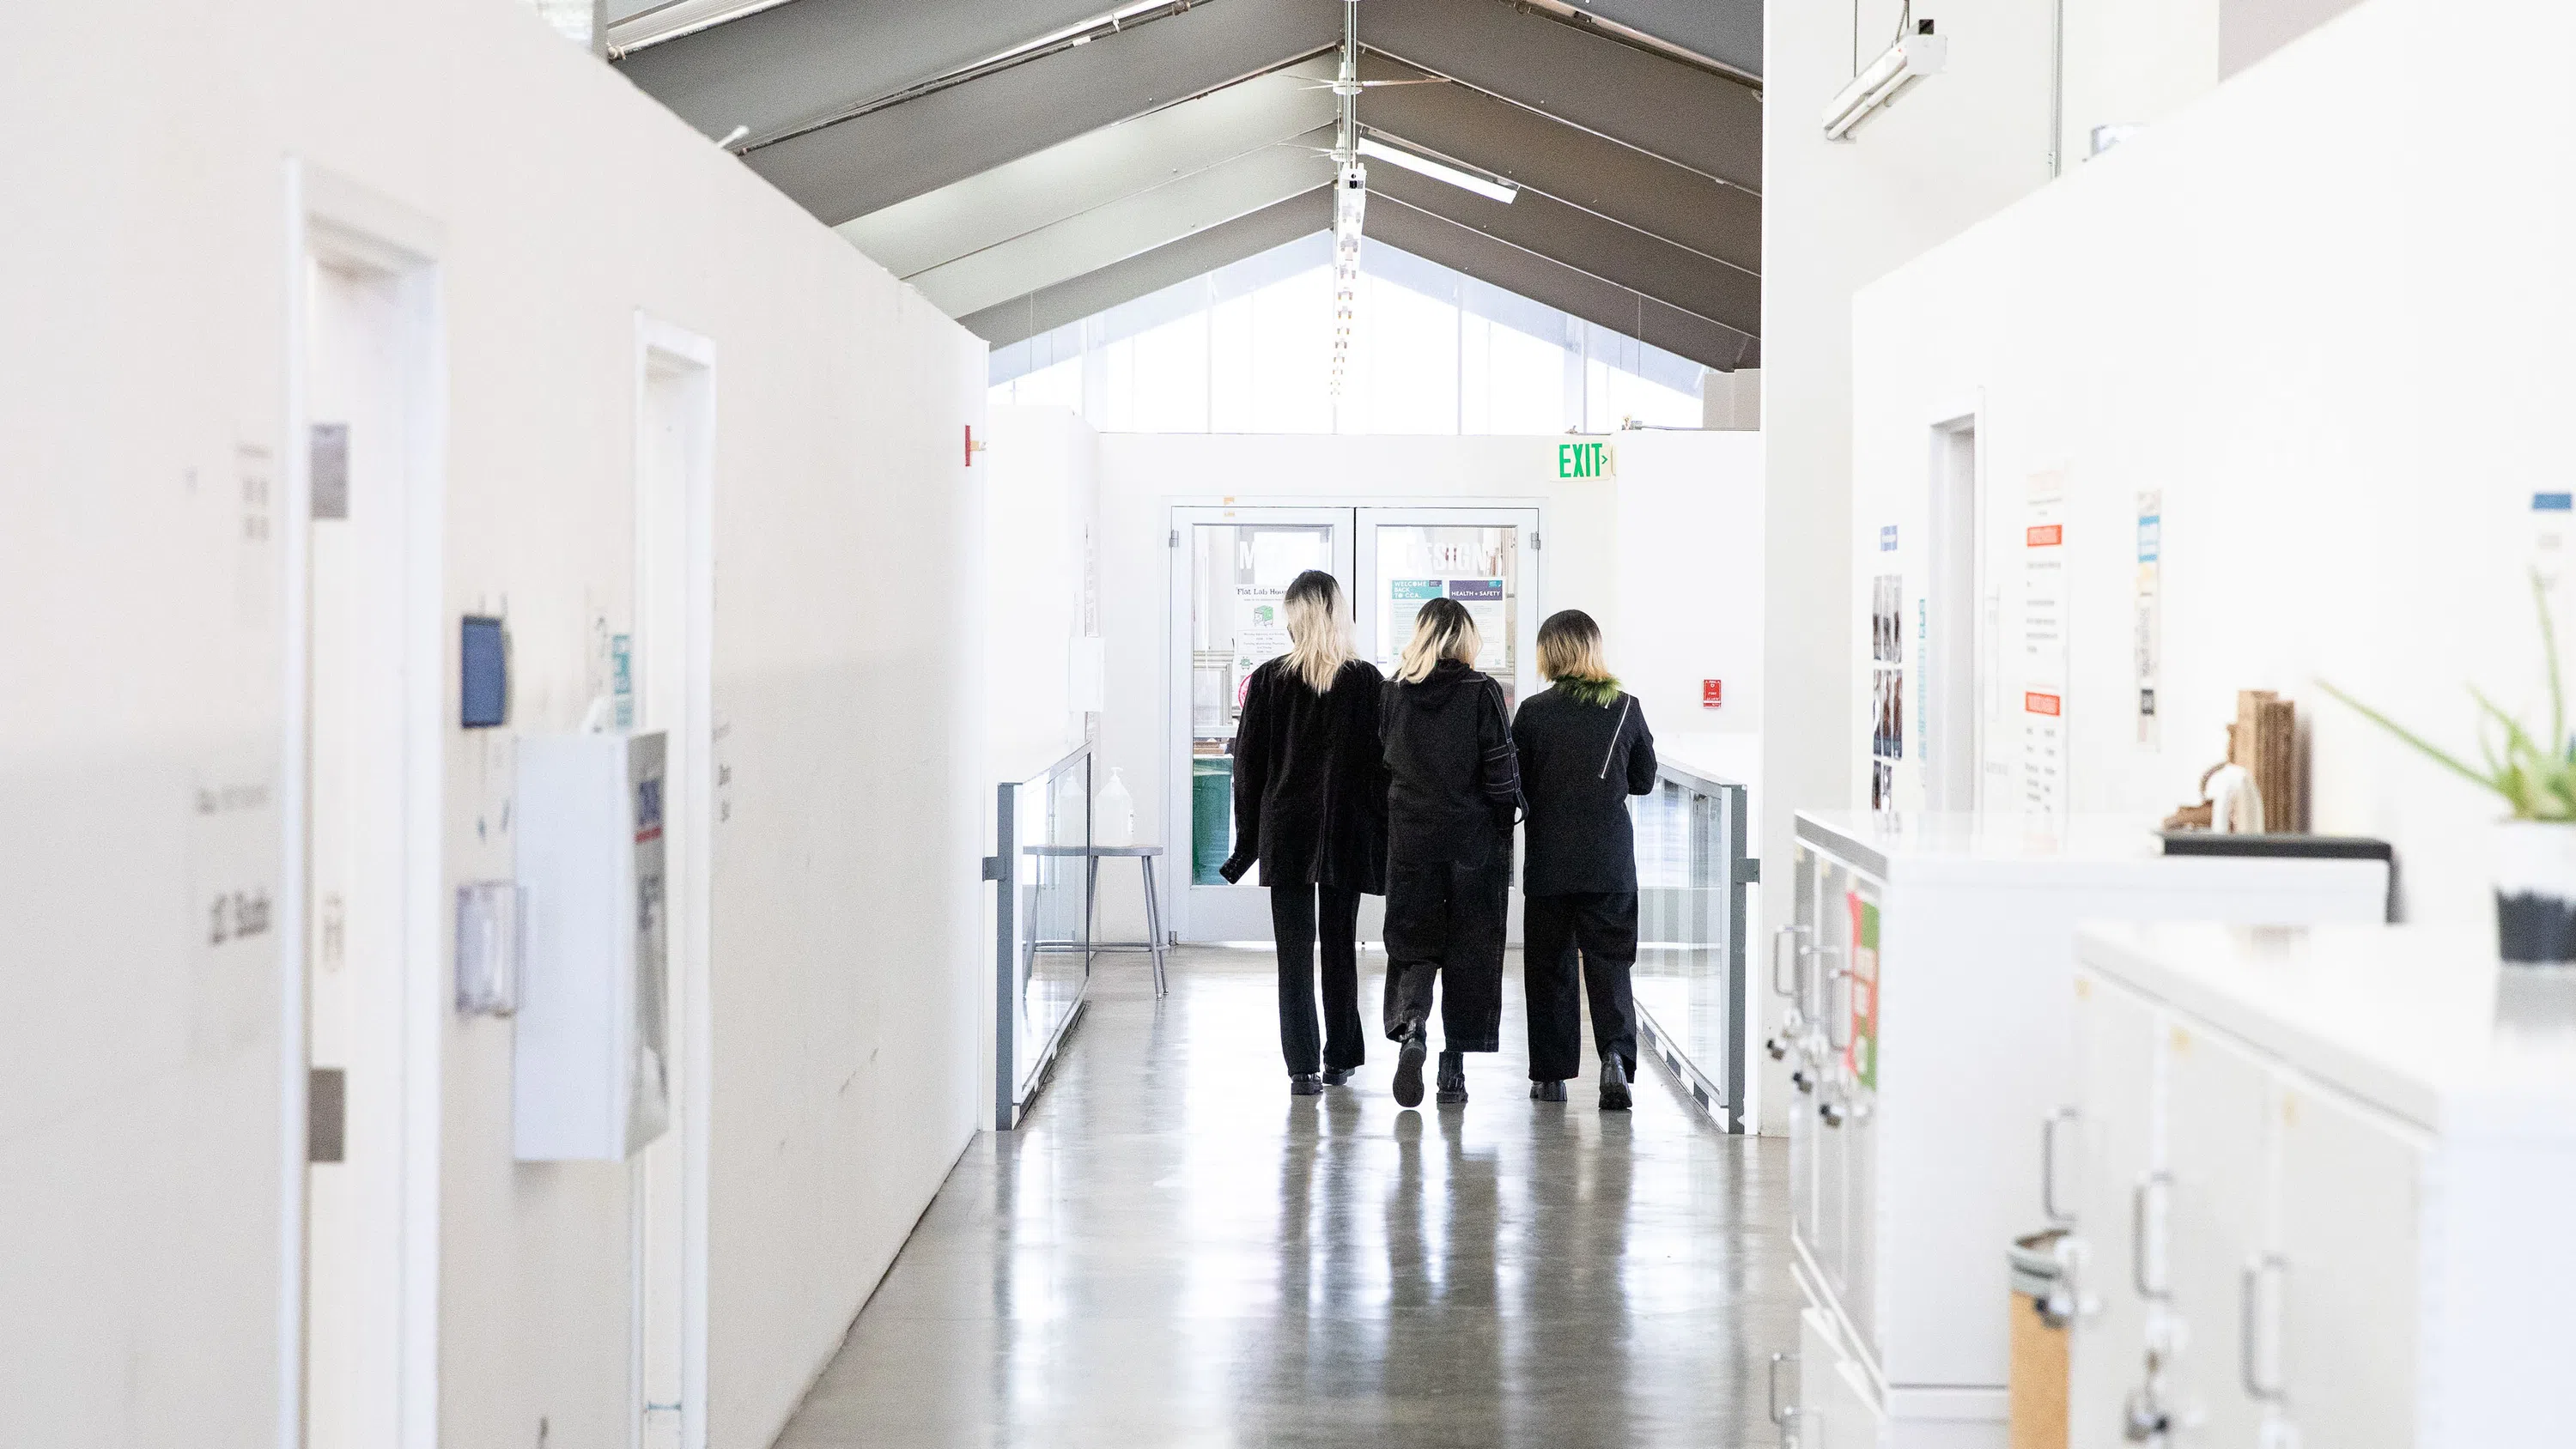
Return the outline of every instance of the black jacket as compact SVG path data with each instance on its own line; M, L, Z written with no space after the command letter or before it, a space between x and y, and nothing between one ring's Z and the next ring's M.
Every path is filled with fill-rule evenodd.
M1377 735L1383 677L1373 665L1359 659L1345 663L1328 692L1318 695L1282 656L1260 666L1250 678L1232 752L1236 845L1220 872L1228 882L1239 881L1257 858L1263 886L1326 884L1383 895L1387 852L1387 791Z
M1653 791L1658 770L1652 738L1636 700L1620 692L1605 703L1589 702L1560 685L1524 701L1512 726L1528 803L1524 889L1530 895L1634 892L1637 888L1632 825L1626 797Z
M1389 860L1398 870L1440 863L1477 866L1489 859L1498 837L1506 846L1521 800L1517 763L1501 687L1491 678L1454 660L1444 660L1420 683L1389 682L1383 693L1380 728L1389 780Z

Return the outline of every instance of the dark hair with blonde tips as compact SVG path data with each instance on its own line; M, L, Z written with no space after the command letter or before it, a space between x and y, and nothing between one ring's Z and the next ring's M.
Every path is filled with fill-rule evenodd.
M1569 609L1552 614L1541 624L1537 638L1537 664L1542 675L1550 680L1611 680L1604 653L1602 633L1593 619L1584 611Z
M1292 581L1283 598L1283 616L1293 644L1288 654L1289 667L1317 694L1331 690L1341 669L1354 657L1341 588L1332 574L1321 570L1306 570Z
M1418 613L1414 635L1402 653L1395 674L1396 681L1411 684L1425 680L1442 660L1454 658L1472 666L1481 647L1480 633L1466 607L1444 596L1427 601Z

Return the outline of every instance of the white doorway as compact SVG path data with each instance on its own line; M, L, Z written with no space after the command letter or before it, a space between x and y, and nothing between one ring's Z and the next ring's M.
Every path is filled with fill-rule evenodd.
M1272 935L1267 892L1250 880L1230 886L1215 871L1232 849L1231 746L1251 671L1286 649L1286 626L1279 605L1287 585L1307 569L1325 569L1341 581L1346 599L1356 599L1351 508L1266 506L1262 507L1180 507L1173 510L1172 620L1174 633L1168 840L1176 843L1165 855L1174 885L1171 931L1185 942L1268 941Z
M674 1126L630 1159L630 1304L631 1449L700 1449L705 1444L707 1147L711 1043L708 1000L711 765L712 574L711 519L715 419L714 347L705 339L639 314L635 456L636 554L630 647L633 730L666 733L665 831L670 961L660 1007L669 1043Z
M1991 792L1986 782L1983 693L1992 689L2001 600L1991 594L1984 536L1988 514L1982 478L1977 415L1968 413L1934 424L1930 431L1930 570L1922 660L1924 678L1922 747L1927 809L1968 812L1981 808Z
M426 1449L435 1444L440 1062L444 1028L441 818L444 416L436 228L405 209L319 170L290 162L287 610L288 902L286 1028L291 1247L284 1309L293 1348L281 1439L313 1449Z

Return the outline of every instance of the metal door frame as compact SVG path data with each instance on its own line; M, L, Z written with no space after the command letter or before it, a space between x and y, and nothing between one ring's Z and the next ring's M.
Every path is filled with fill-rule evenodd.
M1516 581L1518 609L1513 642L1515 701L1525 700L1544 686L1537 673L1535 640L1544 598L1544 556L1545 504L1536 500L1520 504L1471 503L1456 505L1420 504L1357 507L1353 510L1357 550L1353 577L1374 587L1376 557L1375 526L1513 527L1523 531L1527 546L1521 550L1520 576ZM1377 659L1375 594L1363 597L1353 592L1360 657Z
M1247 504L1175 504L1170 511L1167 631L1168 662L1165 743L1166 797L1166 849L1162 859L1171 916L1168 928L1174 940L1231 939L1207 934L1200 928L1218 926L1220 914L1229 915L1258 900L1264 936L1268 935L1266 899L1258 886L1195 886L1192 822L1190 679L1192 664L1190 585L1194 553L1183 544L1188 529L1238 523L1328 527L1334 574L1343 583L1346 599L1357 600L1354 507L1284 501ZM1218 898L1240 893L1245 905Z

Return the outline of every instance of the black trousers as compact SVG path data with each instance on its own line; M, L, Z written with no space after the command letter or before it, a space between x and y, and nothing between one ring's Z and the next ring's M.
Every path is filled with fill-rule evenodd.
M1577 984L1579 951L1582 995L1588 996L1596 1050L1602 1058L1619 1057L1631 1079L1636 1072L1636 1044L1631 972L1636 952L1637 897L1628 892L1529 896L1524 901L1524 972L1530 1048L1530 1078L1535 1081L1562 1081L1580 1074L1580 1009Z
M1324 1068L1355 1068L1365 1061L1363 1030L1357 1006L1358 987L1356 925L1361 893L1332 884L1269 887L1277 955L1277 988L1282 1049L1289 1075L1314 1075ZM1323 1040L1319 1049L1315 962L1320 944Z
M1428 1019L1437 994L1444 1051L1489 1052L1498 1051L1502 972L1512 851L1506 834L1484 863L1472 867L1440 862L1412 868L1391 861L1388 874L1386 945L1389 957L1384 1010L1384 1027L1390 1039L1402 1039L1408 1018Z

